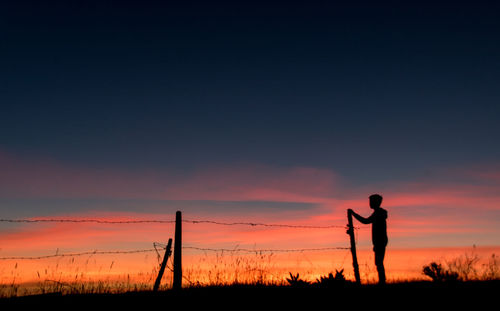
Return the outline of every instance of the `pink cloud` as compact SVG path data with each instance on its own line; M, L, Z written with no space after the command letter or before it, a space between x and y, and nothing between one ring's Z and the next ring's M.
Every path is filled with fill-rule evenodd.
M97 197L116 198L172 199L177 200L268 201L315 203L340 209L364 207L367 203L367 196L378 186L362 187L355 190L346 188L339 176L331 170L306 167L277 168L261 165L231 166L201 169L182 176L174 176L165 172L139 171L100 170L94 168L74 167L48 160L31 161L0 152L0 193L3 197L42 198L46 197L79 198ZM388 207L422 206L427 205L498 209L500 181L492 183L496 179L490 176L500 176L500 172L486 171L474 171L461 169L456 171L443 170L452 176L475 177L472 183L427 180L415 181L396 181L383 185L384 205ZM349 197L337 197L343 193L350 193Z
M181 176L174 177L164 172L139 172L108 170L104 171L92 168L66 166L50 160L31 161L16 158L5 153L0 153L0 190L0 195L5 197L40 198L48 197L73 198L99 197L110 198L133 198L189 200L258 200L316 202L318 198L330 196L336 192L337 176L329 170L301 167L279 169L261 165L254 165L243 167L226 167L201 170Z
M338 176L331 171L322 169L302 167L284 168L283 169L260 165L250 165L243 167L231 167L213 168L201 170L184 179L170 185L163 195L170 198L198 200L199 199L236 201L247 200L298 202L318 202L319 198L331 196L338 190Z
M98 197L124 199L142 198L147 199L239 201L267 201L313 203L319 207L314 210L259 214L260 213L221 215L211 215L209 211L203 215L187 215L186 218L200 218L231 222L244 220L248 221L316 225L344 225L346 221L346 209L351 208L367 217L371 212L368 206L368 195L380 188L385 199L383 206L389 210L389 229L394 239L433 233L450 235L467 233L476 234L483 232L495 233L493 228L498 227L498 213L500 206L499 181L493 177L498 173L479 170L447 170L449 178L441 180L396 181L354 189L346 189L340 177L332 170L303 167L278 168L261 165L249 165L238 167L205 168L176 177L164 172L137 172L73 167L48 160L30 161L0 152L0 193L3 197L40 198L87 198ZM345 240L345 233L340 229L327 233L323 231L263 230L247 230L239 228L222 228L205 225L199 226L186 233L189 238L202 244L259 243L270 246L294 245L293 241L307 241L315 245L329 245ZM119 241L146 241L156 239L148 235L149 226L136 226L123 233L119 230L102 230L107 227L81 225L72 233L65 227L51 226L23 229L2 235L1 242L13 246L17 243L31 243L35 245L60 247L67 244L57 238L65 236L90 247L94 241L120 243ZM151 219L164 219L165 215L144 214L139 209L136 213L122 212L106 214L93 211L86 214L68 214L73 217L130 218L155 217ZM471 183L464 182L471 177ZM60 243L45 242L53 240Z

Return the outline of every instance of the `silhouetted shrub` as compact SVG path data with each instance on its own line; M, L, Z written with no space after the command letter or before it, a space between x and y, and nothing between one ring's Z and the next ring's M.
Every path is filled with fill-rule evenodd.
M292 286L296 286L301 287L305 286L310 285L310 282L303 280L300 279L299 273L298 273L295 275L293 275L290 271L290 278L287 278L288 283Z
M476 252L476 248L474 245L471 251L459 256L442 262L442 265L435 262L423 267L423 274L438 282L441 281L454 281L458 280L462 281L481 280L496 280L500 279L500 258L493 253L486 262Z
M328 277L323 276L316 280L316 284L327 287L343 285L345 285L347 281L346 280L343 274L344 269L340 270L340 271L336 270L336 273L334 277L332 273L329 273Z
M450 271L443 269L442 265L435 262L433 262L428 265L423 267L423 274L429 277L435 282L444 282L457 281L458 279L458 273L451 271Z

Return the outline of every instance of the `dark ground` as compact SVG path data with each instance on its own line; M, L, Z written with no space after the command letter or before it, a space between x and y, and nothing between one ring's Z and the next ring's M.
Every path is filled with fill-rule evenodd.
M169 290L157 293L149 292L137 292L121 294L91 294L63 295L53 294L0 299L0 310L16 310L23 308L50 310L95 309L121 310L125 309L162 310L197 309L234 310L249 309L260 310L275 309L279 310L294 309L322 309L337 310L351 308L355 310L369 309L376 310L413 310L417 309L434 310L477 310L481 308L497 309L500 292L500 281L490 281L486 282L462 282L443 284L425 282L389 284L383 287L373 285L332 287L328 288L304 287L243 285L239 286L191 288L178 291Z

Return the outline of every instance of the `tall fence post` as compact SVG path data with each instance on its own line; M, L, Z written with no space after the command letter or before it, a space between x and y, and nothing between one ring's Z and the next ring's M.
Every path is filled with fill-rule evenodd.
M357 285L358 284L360 284L360 277L358 261L357 262L356 246L354 233L354 229L352 217L352 214L348 211L347 215L348 217L348 228L347 233L349 234L350 238L350 244L352 256L354 273Z
M174 266L173 285L173 289L182 289L182 218L181 211L177 211L176 214L175 233L174 256Z
M153 291L157 291L160 285L162 277L164 273L165 268L169 257L171 255L171 251L172 239L170 238L167 245L163 260L157 277L153 288Z

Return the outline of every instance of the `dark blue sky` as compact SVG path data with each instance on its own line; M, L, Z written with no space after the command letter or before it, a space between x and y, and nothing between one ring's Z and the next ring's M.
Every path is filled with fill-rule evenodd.
M420 2L366 4L349 1L349 5L334 1L274 2L225 3L180 1L151 2L101 1L97 4L35 4L13 1L1 4L0 33L0 150L20 157L49 158L68 164L93 168L148 169L190 171L200 167L257 163L273 166L306 166L332 169L355 183L417 176L441 166L475 165L496 162L500 155L500 39L500 3L478 1Z

